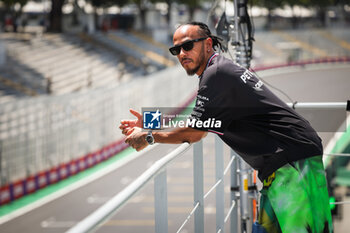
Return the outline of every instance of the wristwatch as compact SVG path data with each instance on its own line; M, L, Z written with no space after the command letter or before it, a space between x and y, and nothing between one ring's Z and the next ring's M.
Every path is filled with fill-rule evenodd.
M151 129L149 132L148 130L148 133L146 137L146 140L149 145L153 145L154 143L154 138L152 134L152 133Z

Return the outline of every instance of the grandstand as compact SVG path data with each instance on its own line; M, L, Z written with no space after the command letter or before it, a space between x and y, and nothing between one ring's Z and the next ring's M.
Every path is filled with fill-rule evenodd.
M7 56L6 63L1 69L1 84L3 91L1 96L32 96L46 94L58 95L75 92L81 90L113 85L117 85L131 78L149 74L174 65L175 61L164 57L164 46L160 49L155 45L140 39L128 33L117 33L103 34L98 34L91 36L84 34L77 35L69 34L44 34L40 36L34 36L30 34L19 34L7 33L1 35L1 41L7 46ZM129 47L126 47L119 43L121 41L128 42ZM9 89L13 91L5 91Z
M6 102L12 99L45 94L59 95L94 88L118 84L131 78L147 75L172 66L176 64L176 58L169 55L167 48L171 43L166 45L155 41L146 35L131 31L110 31L109 33L81 34L46 34L39 35L15 33L4 33L0 35L0 40L6 47L6 64L0 67L1 74L0 81L0 102ZM337 27L336 29L295 30L258 32L254 35L256 42L253 55L252 67L279 63L322 58L350 56L350 49L347 41L350 41L350 32Z

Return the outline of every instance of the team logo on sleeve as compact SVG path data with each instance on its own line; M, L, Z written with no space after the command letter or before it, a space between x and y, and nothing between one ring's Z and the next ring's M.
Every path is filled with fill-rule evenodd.
M242 81L246 84L247 84L247 80L249 80L254 79L254 83L256 80L256 84L253 85L255 86L251 86L255 89L253 90L259 91L263 91L262 86L265 84L260 80L256 78L258 77L255 77L253 73L252 73L248 70L246 70L240 77Z
M162 113L158 110L156 111L144 111L143 114L143 128L146 129L161 129L161 117Z
M204 101L198 99L197 101L197 105L200 107L203 107L204 105Z

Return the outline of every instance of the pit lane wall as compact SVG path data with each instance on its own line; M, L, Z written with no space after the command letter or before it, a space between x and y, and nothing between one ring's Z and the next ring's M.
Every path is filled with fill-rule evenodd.
M135 77L132 81L126 82L118 86L59 96L45 96L21 99L17 101L0 104L0 206L73 175L107 159L126 148L123 137L118 127L121 119L130 119L136 118L129 113L129 108L141 111L141 107L172 107L187 106L194 99L198 82L197 77L188 77L180 65L146 77Z

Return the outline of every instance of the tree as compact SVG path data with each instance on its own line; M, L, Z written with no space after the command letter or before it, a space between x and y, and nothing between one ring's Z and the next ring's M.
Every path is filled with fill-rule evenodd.
M2 1L5 5L7 7L12 7L17 3L19 3L22 9L22 7L29 1L27 0L2 0Z
M146 1L144 0L132 0L132 2L136 4L138 8L140 16L141 24L141 29L144 30L146 29L146 14L147 10Z
M18 25L16 24L17 18L21 16L22 12L23 6L27 4L28 0L2 0L5 6L5 12L10 13L13 17L13 21L15 28L14 26L14 31L17 31L17 27ZM16 11L14 7L18 2L20 7L18 11Z
M62 8L65 2L65 0L51 0L52 5L51 10L49 14L49 20L50 22L48 31L53 32L59 33L62 32L62 14L63 16Z
M113 6L115 6L122 7L131 1L127 0L90 0L91 3L94 8L94 15L95 27L98 28L98 21L97 8L105 8Z
M65 2L65 0L52 0L52 8L51 10L49 20L50 18L50 24L49 31L52 32L62 32L62 8ZM107 7L115 5L121 6L127 3L129 1L127 0L91 0L92 5L96 7Z
M295 29L298 27L299 21L298 17L295 12L294 10L295 6L307 6L309 1L310 0L286 0L285 3L291 8L292 12L292 28Z
M188 6L189 12L189 21L192 21L193 19L194 13L196 9L200 6L200 0L178 0L178 2L182 3Z
M170 0L165 0L166 5L167 3L168 9L166 16L166 20L168 25L170 24L171 18L172 3L172 1Z
M166 18L167 24L171 23L170 22L171 15L171 11L172 3L176 1L168 0L150 0L151 3L157 3L159 2L164 3L166 4L168 9L167 11Z
M321 26L326 26L326 17L327 7L334 5L335 1L333 0L308 0L308 5L312 7L316 8L317 12L317 16L320 22L321 22Z
M284 0L254 0L253 3L254 4L255 4L262 7L266 7L268 11L267 23L266 24L266 29L270 29L271 28L272 18L272 11L277 8L282 7L284 4Z

